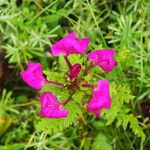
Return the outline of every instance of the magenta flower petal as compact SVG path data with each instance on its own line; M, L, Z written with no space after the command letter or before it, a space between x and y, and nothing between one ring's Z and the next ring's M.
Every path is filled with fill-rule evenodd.
M49 92L47 92L43 93L40 97L41 109L39 113L42 116L48 118L62 118L67 117L68 113L68 111L64 109L62 109L62 105L53 94Z
M27 84L33 88L37 90L40 90L42 87L42 85L45 79L42 72L42 67L40 63L34 63L31 61L29 61L27 66L28 66L27 70L25 71L21 71L20 74L22 78L23 81Z
M70 78L72 79L77 77L81 69L81 65L80 64L77 64L73 65L70 69Z
M89 60L94 62L95 64L96 65L100 67L104 70L108 72L111 72L113 69L117 64L116 60L115 62L114 54L117 52L114 50L97 50L95 51L94 51L88 54L88 58Z
M59 41L54 44L53 44L51 49L52 53L54 56L58 56L60 54L66 54L64 55L73 54L81 54L85 53L86 50L90 41L90 38L87 38L77 39L76 36L77 35L76 32L73 32L71 33Z
M106 80L99 80L98 83L98 87L93 90L92 98L88 104L87 105L87 109L92 112L97 116L95 117L99 117L100 115L101 108L102 109L104 108L109 109L111 104L111 100L109 92L109 82Z

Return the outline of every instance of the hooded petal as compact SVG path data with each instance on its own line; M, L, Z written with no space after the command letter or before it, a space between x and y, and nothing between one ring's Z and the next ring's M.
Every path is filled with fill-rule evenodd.
M67 116L68 115L68 111L64 109L62 109L62 105L53 94L49 92L47 92L43 93L40 97L41 109L39 113L42 116L48 118L63 118Z
M94 51L88 54L88 58L89 60L94 62L95 64L96 65L100 67L104 70L108 72L111 72L113 69L117 64L116 60L115 62L114 54L117 52L114 50L97 50L95 51Z
M93 90L92 98L88 104L87 105L87 109L92 112L97 116L95 117L99 117L101 109L105 108L108 109L109 109L111 104L111 100L109 92L109 82L106 80L99 80L98 83L98 87Z
M25 71L21 71L20 74L22 78L23 81L30 86L35 89L40 90L42 87L42 85L45 79L42 72L42 67L40 63L34 63L30 61L29 61L27 66L28 66L27 70Z
M53 55L56 56L57 56L62 53L63 54L67 55L70 54L81 54L85 53L86 50L90 41L90 38L86 38L78 39L76 38L77 34L76 32L73 32L71 33L59 41L52 45L52 46L51 50Z

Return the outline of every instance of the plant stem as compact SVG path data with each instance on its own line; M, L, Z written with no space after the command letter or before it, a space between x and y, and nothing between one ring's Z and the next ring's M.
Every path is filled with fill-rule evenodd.
M68 55L64 55L64 58L69 68L69 70L72 66L72 65L68 58Z
M51 84L61 87L64 87L64 85L60 83L53 81L45 80L44 83Z
M27 150L35 136L36 132L34 131L29 140L27 144L26 145L25 150Z
M73 99L72 98L73 94L71 94L69 98L61 104L64 106L69 102Z
M93 90L95 87L94 85L90 84L84 84L81 86L89 88Z
M91 70L95 65L94 65L92 61L89 66L86 68L85 67L84 74L88 74L86 73Z
M20 71L24 71L23 64L22 66L21 62L18 63L20 69L22 70Z
M20 104L15 104L11 106L13 107L23 107L33 105L37 103L37 101L33 101L31 102Z

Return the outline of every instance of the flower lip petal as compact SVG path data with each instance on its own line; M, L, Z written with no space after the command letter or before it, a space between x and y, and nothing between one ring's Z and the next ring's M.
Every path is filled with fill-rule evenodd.
M98 83L98 87L93 90L92 94L92 98L89 103L88 103L86 107L89 111L93 112L96 116L96 117L100 116L100 113L103 108L109 109L111 104L111 100L109 92L109 82L106 80L99 80Z
M73 32L71 33L60 40L54 44L52 45L51 49L52 55L57 56L60 54L68 55L71 54L81 54L85 53L86 50L90 41L90 38L86 38L78 39L76 38L77 34L76 32Z
M37 90L40 90L42 87L42 85L45 79L42 72L42 67L40 63L35 63L31 61L29 61L27 65L28 67L26 71L21 71L20 74L21 77L24 82L33 88Z
M89 60L94 62L94 64L102 68L104 71L111 72L116 65L119 64L115 61L114 56L115 52L116 54L116 50L96 50L88 54L88 58Z
M47 118L62 118L67 117L68 113L68 111L64 109L62 109L62 105L57 99L51 92L46 92L42 94L41 93L40 100L41 106L41 110L39 112L40 115Z

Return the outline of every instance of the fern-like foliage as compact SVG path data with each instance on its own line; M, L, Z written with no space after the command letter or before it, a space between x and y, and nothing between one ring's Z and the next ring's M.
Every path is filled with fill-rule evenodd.
M133 100L134 96L131 95L130 90L126 85L124 86L121 85L117 86L116 84L112 83L111 86L111 90L112 104L111 109L109 111L105 111L106 116L107 120L107 125L111 124L115 119L118 115L119 113L122 109L125 103L129 103L130 100Z
M66 71L66 73L69 69L68 66L67 66L65 61L63 57L63 55L61 55L58 57L59 67L62 72Z
M70 60L72 64L74 64L78 63L82 64L88 59L86 57L79 55L71 55L69 56L69 60Z
M65 72L60 72L62 73L50 70L45 70L44 73L47 77L47 79L58 82L59 80L59 83L65 84L66 82L65 76Z
M121 85L117 86L117 85L113 83L111 87L112 105L110 110L108 111L104 110L102 113L102 117L104 115L105 120L106 118L106 125L110 125L111 123L115 121L117 126L122 126L126 131L127 125L130 125L130 127L136 136L137 135L139 138L140 136L143 142L145 140L145 136L143 131L138 122L138 121L134 115L130 113L130 109L126 107L126 104L133 100L135 96L131 95L131 92L128 86L126 85Z
M134 115L133 114L129 114L128 112L129 110L127 109L125 109L121 111L120 112L118 115L117 119L118 123L117 121L117 126L121 126L122 125L124 129L125 130L126 130L128 123L130 127L136 136L137 135L139 138L140 136L143 142L145 139L145 135L142 129L139 125L138 121Z

